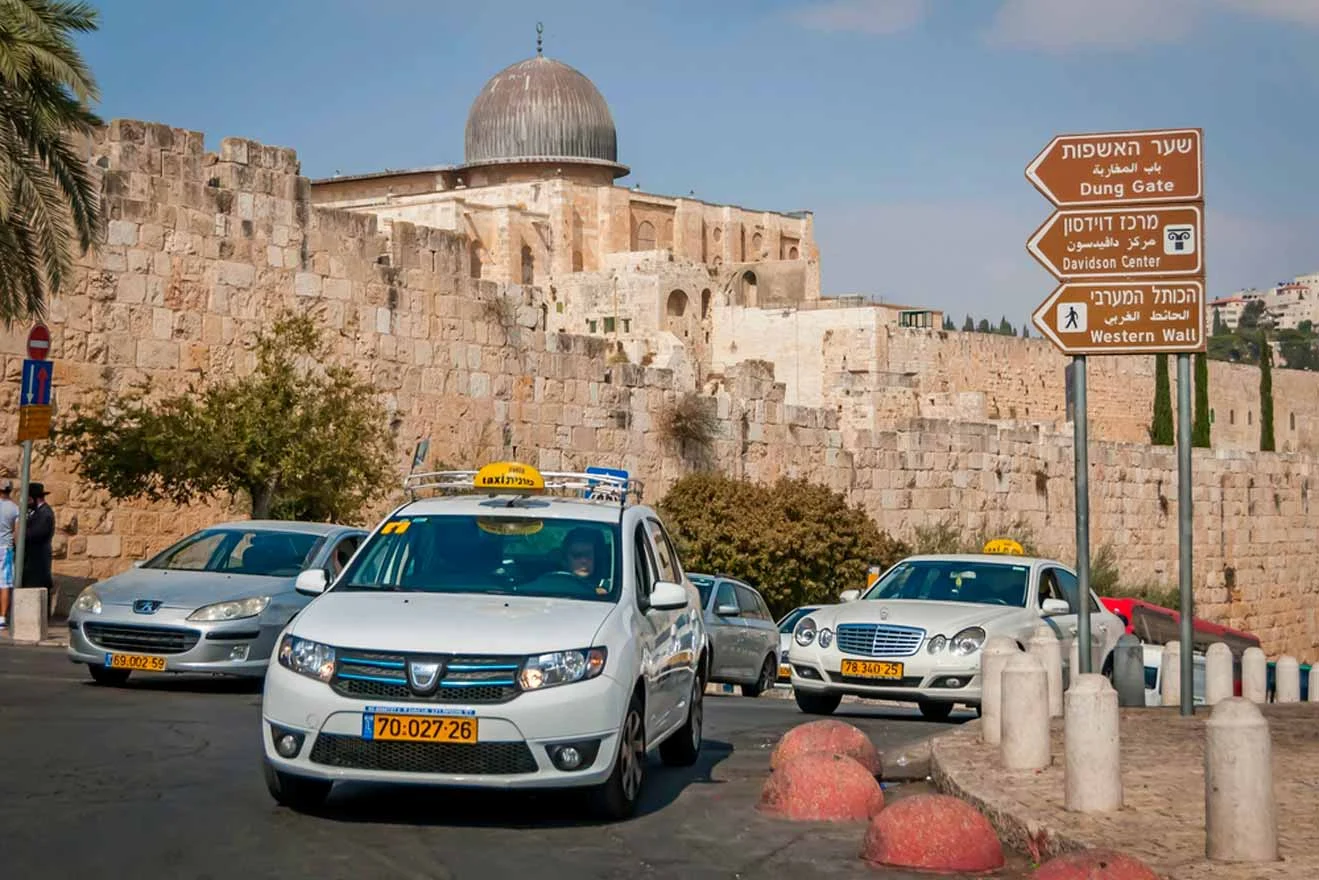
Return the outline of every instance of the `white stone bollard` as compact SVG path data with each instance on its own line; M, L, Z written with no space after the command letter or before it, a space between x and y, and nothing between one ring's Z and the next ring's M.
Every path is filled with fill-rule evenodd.
M1053 629L1046 624L1041 624L1028 643L1028 652L1038 657L1044 666L1048 677L1048 689L1050 717L1062 717L1064 705L1063 694L1061 644Z
M1319 661L1311 663L1311 667L1308 677L1308 701L1319 703Z
M1048 676L1043 664L1035 655L1019 652L1009 657L1002 670L1001 742L1000 753L1005 768L1009 770L1032 770L1047 767L1051 761L1051 738L1048 696Z
M1233 697L1221 701L1214 707L1206 724L1205 759L1206 857L1212 860L1230 862L1274 862L1278 857L1276 807L1274 792L1271 739L1267 722L1257 705L1249 699Z
M1205 677L1205 699L1207 705L1212 706L1223 700L1234 696L1234 659L1230 649L1225 643L1217 642L1210 645L1206 654Z
M1275 690L1274 701L1278 703L1294 703L1300 701L1300 673L1298 659L1289 655L1284 655L1276 662L1275 673Z
M1256 703L1267 703L1267 661L1266 656L1261 648L1253 646L1245 650L1242 660L1242 697Z
M1012 639L1000 636L990 637L982 648L981 669L982 702L981 707L982 722L981 739L986 744L997 745L1001 738L1001 676L1003 667L1009 657L1020 652L1020 646Z
M12 590L12 638L16 643L35 644L45 640L47 636L47 590L43 588L21 588Z
M1162 706L1179 706L1181 698L1180 643L1176 639L1165 644L1161 662L1160 683L1162 702Z
M1118 694L1104 674L1080 675L1067 693L1064 727L1065 773L1065 809L1080 812L1106 812L1120 810L1123 805L1119 727L1119 705Z

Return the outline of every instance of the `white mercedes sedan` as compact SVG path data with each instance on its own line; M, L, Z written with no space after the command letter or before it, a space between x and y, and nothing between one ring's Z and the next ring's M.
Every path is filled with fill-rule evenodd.
M898 562L863 594L851 589L841 594L842 603L817 609L796 622L790 655L791 681L799 708L809 714L832 714L845 695L916 703L925 717L936 720L947 718L957 703L979 710L981 697L980 650L990 636L1008 636L1025 648L1040 623L1047 623L1061 639L1065 667L1078 624L1078 583L1075 571L1051 559L999 554L914 555ZM1121 619L1104 608L1092 592L1089 600L1095 670L1110 674L1112 650L1124 630Z

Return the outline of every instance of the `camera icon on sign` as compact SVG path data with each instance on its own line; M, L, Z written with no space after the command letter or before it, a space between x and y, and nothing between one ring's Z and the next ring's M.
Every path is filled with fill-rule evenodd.
M1168 255L1187 255L1194 254L1196 246L1195 237L1195 227L1189 224L1168 225L1164 229L1164 252Z

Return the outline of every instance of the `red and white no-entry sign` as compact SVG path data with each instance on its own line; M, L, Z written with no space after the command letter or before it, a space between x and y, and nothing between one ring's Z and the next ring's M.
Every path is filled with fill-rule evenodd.
M49 329L43 323L37 323L32 328L27 339L27 351L30 359L39 360L44 360L48 358L51 338Z

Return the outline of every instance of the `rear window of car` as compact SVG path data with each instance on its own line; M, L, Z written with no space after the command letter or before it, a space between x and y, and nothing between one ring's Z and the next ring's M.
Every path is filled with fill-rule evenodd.
M688 578L698 589L700 596L702 609L707 607L715 585L715 579L706 575L694 574L689 573Z

